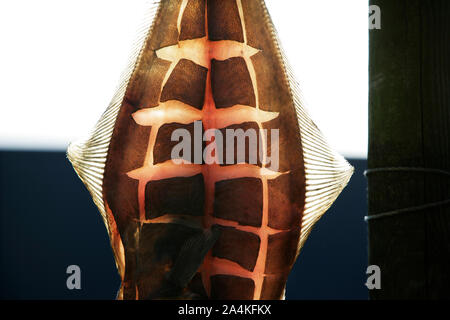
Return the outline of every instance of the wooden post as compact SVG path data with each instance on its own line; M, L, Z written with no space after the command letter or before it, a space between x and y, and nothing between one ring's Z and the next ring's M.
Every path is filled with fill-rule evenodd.
M450 0L370 0L370 5L378 5L381 10L381 30L370 30L369 71L369 153L368 164L369 218L368 222L369 234L369 265L378 265L381 269L381 290L370 290L370 299L417 299L450 298L450 203L436 204L450 198L450 176L445 174L450 171ZM401 213L375 218L377 214L405 208L413 208L417 210L405 210ZM428 204L436 205L420 209L416 208ZM393 169L400 167L407 169Z

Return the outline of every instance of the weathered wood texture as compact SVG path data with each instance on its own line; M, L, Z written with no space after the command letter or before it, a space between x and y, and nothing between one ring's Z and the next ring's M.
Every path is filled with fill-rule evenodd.
M370 4L378 5L381 9L381 30L370 30L369 105L369 169L392 167L423 167L450 171L450 0L371 0ZM379 265L381 269L381 290L370 290L371 299L450 298L450 204L435 208L402 214L369 221L369 265ZM416 172L376 172L368 175L369 215L436 202L450 198L450 178L444 175Z

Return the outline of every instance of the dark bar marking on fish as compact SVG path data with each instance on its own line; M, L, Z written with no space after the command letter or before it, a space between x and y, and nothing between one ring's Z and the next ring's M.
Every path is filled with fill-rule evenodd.
M265 15L262 9L262 5L258 1L250 0L240 0L243 12L245 27L245 31L247 40L247 44L253 47L258 48L267 48L272 45L269 40L268 34L269 30L267 29L266 24L261 20Z
M206 78L208 70L202 66L198 65L191 61L186 59L181 59L176 66L170 76L162 91L160 102L171 100L178 100L189 105L197 108L198 109L202 109L204 101Z
M282 172L297 170L304 171L302 163L298 162L299 157L302 158L302 150L299 148L293 148L290 146L297 144L297 138L296 119L291 117L289 110L281 110L277 118L262 124L262 129L267 129L268 135L267 139L269 140L267 154L269 158L272 153L270 141L272 132L271 129L279 129L279 138L278 142L279 152L279 171ZM296 183L304 186L304 177L298 176L299 179Z
M233 165L238 164L237 160L238 150L238 139L236 136L234 139L234 149L231 149L231 145L227 144L227 137L226 130L233 130L235 133L235 130L241 129L245 132L250 129L250 133L252 132L256 133L256 144L253 151L256 157L256 163L251 163L260 167L262 167L261 160L259 154L260 149L262 146L260 145L259 136L260 133L258 123L254 122L245 122L243 123L229 126L219 130L222 134L223 138L223 165ZM245 140L245 163L250 163L250 139L246 137ZM234 155L232 163L227 163L227 154L231 154Z
M249 271L253 271L258 255L260 240L257 235L247 232L240 231L232 227L223 227L215 224L221 230L221 234L217 242L213 248L212 253L213 256L234 261ZM246 250L235 250L240 247Z
M139 215L138 189L138 181L130 178L125 174L118 174L113 177L108 175L108 178L113 178L116 182L120 183L120 187L114 187L117 185L112 185L109 189L106 197L112 212L119 213L114 216L117 223L117 227L122 238L127 224L130 219L135 220L139 219Z
M194 162L194 146L195 142L194 129L194 123L188 124L186 125L174 123L171 123L162 125L158 132L154 149L154 164L162 163L166 161L171 160L180 159L177 157L172 158L171 154L173 149L181 141L171 141L171 137L173 132L178 129L184 129L188 131L190 135L191 139L191 152L190 156L183 154L181 158L189 162ZM205 144L202 140L202 151L205 145ZM203 135L203 130L201 134L200 140Z
M268 244L267 258L265 268L265 274L274 274L286 272L292 266L298 249L298 245L300 233L299 227L290 231L279 233L273 235L269 235Z
M109 205L112 212L116 213L115 217L118 229L122 236L125 227L129 219L137 219L139 208L137 190L137 181L129 178L126 174L126 172L140 167L145 157L145 150L140 146L145 145L149 138L151 127L144 127L129 121L136 108L129 104L124 102L119 114L115 130L123 133L119 135L113 135L109 151L112 154L127 154L127 157L109 157L105 165L109 168L105 172L103 181L108 187L105 198Z
M130 121L132 114L138 109L127 103L125 101L119 113L118 119L115 130L121 132L121 135L115 135L111 138L112 142L109 151L110 153L119 154L127 154L127 157L119 159L108 159L107 165L110 166L113 172L121 172L123 173L140 167L145 158L146 150L142 146L146 144L150 135L151 127L140 126L133 121Z
M214 209L214 217L216 217L228 220L237 221L239 224L260 227L262 220L262 207L263 203L262 186L261 180L256 178L239 178L216 182L215 186Z
M255 286L253 280L251 279L234 276L224 275L215 275L211 277L211 298L213 299L248 300L253 298Z
M189 0L188 2L181 21L181 30L179 40L184 40L200 38L204 37L206 35L205 28L205 0Z
M149 49L154 51L160 48L168 46L177 44L179 35L178 31L177 20L180 11L182 0L173 0L169 1L161 1L160 12L155 21L153 28L159 31L153 33L148 43Z
M298 176L302 173L295 171L278 177L278 178L268 181L269 195L269 219L268 224L271 228L283 230L287 230L292 228L292 226L299 226L301 217L299 213L302 209L304 205L303 198L298 196L302 191L303 186L296 182L302 178Z
M211 62L211 86L216 108L222 108L231 107L238 104L255 107L256 105L252 82L245 60L240 57L234 57L224 61L220 61L213 59Z
M283 109L289 109L285 107L293 104L283 82L279 81L277 76L282 76L282 71L276 65L274 59L269 58L269 52L261 51L250 58L255 67L257 83L258 83L258 95L261 109L268 111L280 111Z
M132 80L134 84L126 93L126 100L136 108L149 108L157 106L159 104L160 90L164 76L167 72L170 66L170 62L157 58L154 52L151 56L144 54L141 64L146 66L137 70L134 75Z
M197 216L203 216L204 200L205 195L203 176L199 174L192 177L184 178L173 178L155 181L151 181L147 184L145 192L146 204L145 202L146 215L146 219L153 219L167 214Z
M261 295L261 300L277 300L282 299L284 294L285 284L288 279L287 274L268 275L264 277Z
M244 42L243 32L241 22L237 5L235 0L208 0L208 23L209 39L214 41L221 40L234 40L240 42Z

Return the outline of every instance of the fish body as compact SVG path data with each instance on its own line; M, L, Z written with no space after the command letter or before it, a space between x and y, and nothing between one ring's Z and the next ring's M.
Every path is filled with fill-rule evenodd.
M152 18L145 28L119 89L88 140L69 147L68 156L79 176L85 183L101 213L108 231L122 283L118 299L283 299L288 275L312 227L337 197L351 176L352 168L343 158L331 150L301 104L294 79L284 56L263 0L165 0L154 3ZM191 139L181 149L179 140L182 136Z

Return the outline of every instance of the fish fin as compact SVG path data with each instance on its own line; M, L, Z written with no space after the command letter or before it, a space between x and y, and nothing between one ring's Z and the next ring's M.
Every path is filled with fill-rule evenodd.
M161 0L154 0L149 3L149 8L144 18L144 21L138 32L138 36L133 47L129 62L126 68L123 72L118 86L111 102L105 112L104 112L87 138L70 144L67 151L67 156L76 172L87 188L100 212L108 232L110 235L111 232L103 199L103 191L102 186L106 160L113 131L116 121L117 116L121 107L130 80L139 63L146 41L151 34L153 27L153 23L159 11Z
M323 135L311 118L304 106L302 99L302 95L292 69L282 47L276 30L263 0L262 3L265 9L267 22L271 28L272 39L278 50L280 62L283 67L288 87L291 92L291 96L297 115L302 145L305 168L305 180L306 186L305 205L301 223L301 229L300 240L297 255L303 246L312 229L315 224L329 208L347 184L353 173L354 169L342 156L332 149L326 141Z
M218 239L220 234L220 229L212 227L212 228L195 235L186 241L182 247L171 271L169 275L169 281L180 288L185 288L189 283L201 265L207 253L211 249Z
M220 230L214 227L209 230L205 230L201 232L197 233L186 241L181 248L172 268L165 277L163 285L156 291L151 293L147 298L148 300L159 299L194 299L196 295L186 289L188 285L197 272L209 250L211 249L217 240L220 234Z

